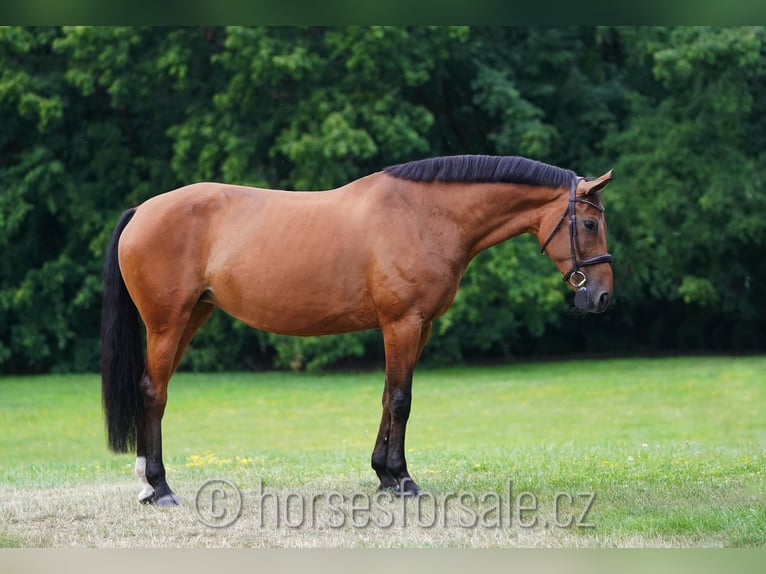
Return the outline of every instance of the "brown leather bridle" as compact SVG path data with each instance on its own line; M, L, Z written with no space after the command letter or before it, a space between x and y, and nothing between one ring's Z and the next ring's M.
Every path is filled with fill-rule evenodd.
M563 280L568 281L576 290L584 290L587 278L580 268L601 263L612 263L612 256L607 253L583 259L577 233L577 221L575 207L575 203L584 203L593 207L603 213L605 211L604 207L585 199L576 197L576 191L578 183L585 178L576 177L571 181L570 194L568 205L561 218L541 247L541 253L544 254L548 245L559 230L567 217L569 218L569 233L572 268L563 276Z

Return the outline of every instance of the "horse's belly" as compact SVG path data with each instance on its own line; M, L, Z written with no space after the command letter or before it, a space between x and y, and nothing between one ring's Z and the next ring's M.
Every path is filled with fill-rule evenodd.
M229 278L213 282L206 295L210 301L229 314L256 329L279 334L304 336L343 333L376 328L378 324L377 314L367 291L363 288L352 290L326 285L318 285L310 280L296 282L271 280L267 277L255 278Z

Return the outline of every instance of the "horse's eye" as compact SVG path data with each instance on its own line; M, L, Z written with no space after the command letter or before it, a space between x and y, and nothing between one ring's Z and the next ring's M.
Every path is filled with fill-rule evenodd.
M584 226L587 230L591 231L595 229L597 225L595 221L590 219L586 219L582 221Z

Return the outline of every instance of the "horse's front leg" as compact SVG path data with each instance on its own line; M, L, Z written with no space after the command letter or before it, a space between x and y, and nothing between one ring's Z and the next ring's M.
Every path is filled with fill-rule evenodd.
M388 489L397 490L399 486L398 481L389 473L387 466L389 433L391 422L391 413L388 407L388 391L389 385L387 379L384 386L382 402L382 415L375 446L372 454L371 463L380 481L379 491Z
M372 458L372 465L380 480L380 489L392 489L400 495L418 495L422 492L408 472L405 454L405 443L406 425L410 414L413 371L432 328L430 323L423 324L420 320L410 319L393 323L383 327L386 361L386 376L383 397L383 411L377 439Z

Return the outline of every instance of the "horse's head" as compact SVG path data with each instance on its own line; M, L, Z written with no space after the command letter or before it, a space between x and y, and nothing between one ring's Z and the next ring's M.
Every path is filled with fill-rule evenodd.
M539 235L542 245L542 252L549 255L563 275L564 279L575 292L574 303L581 310L594 313L604 312L610 302L613 286L613 274L611 264L611 255L607 252L606 235L606 222L600 193L612 178L612 170L592 181L581 178L573 179L564 213L560 215L559 207L554 207L543 216ZM547 237L544 242L541 237Z

